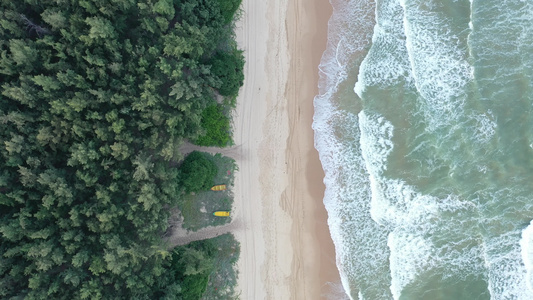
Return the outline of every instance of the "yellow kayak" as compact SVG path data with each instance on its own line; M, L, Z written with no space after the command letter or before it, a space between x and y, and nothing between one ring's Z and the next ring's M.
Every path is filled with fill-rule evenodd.
M215 216L224 217L228 217L230 216L230 212L228 211L216 211L212 214Z
M221 191L226 190L226 185L224 184L220 184L222 185L216 185L211 188L212 191Z

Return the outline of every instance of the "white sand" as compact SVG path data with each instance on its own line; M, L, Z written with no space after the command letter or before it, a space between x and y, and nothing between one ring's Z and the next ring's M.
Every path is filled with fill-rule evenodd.
M313 110L312 101L317 91L318 63L325 46L326 21L332 11L327 0L264 0L243 0L244 14L236 29L238 41L246 56L245 81L238 100L238 105L234 119L234 139L239 151L237 161L240 170L236 173L234 193L235 197L234 218L238 219L242 228L234 232L241 245L241 258L238 263L240 299L264 299L319 299L326 282L338 280L333 247L327 227L322 200L324 188L322 182L323 175L313 143L313 133L311 127Z

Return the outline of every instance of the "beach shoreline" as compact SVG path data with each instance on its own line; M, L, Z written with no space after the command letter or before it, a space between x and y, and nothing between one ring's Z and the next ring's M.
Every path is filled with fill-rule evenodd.
M299 290L306 290L305 297L299 297L297 288L291 296L291 300L299 298L305 299L324 298L331 292L331 282L340 286L340 279L335 260L335 250L327 224L327 212L323 203L325 187L323 183L324 173L319 158L318 153L314 147L314 134L312 127L314 110L313 101L318 92L318 83L319 77L318 68L322 55L326 48L327 41L328 21L332 13L332 7L328 0L319 0L311 1L299 0L294 0L289 2L287 25L289 48L291 55L291 63L286 93L288 104L290 131L287 150L287 156L293 164L288 166L289 172L294 174L290 189L293 193L292 197L301 205L302 216L297 220L293 220L293 244L293 248L297 249L299 253L295 254L298 260L305 261L302 279L297 277L297 284L303 285ZM297 270L298 264L293 262L293 274ZM297 179L305 177L305 181ZM304 237L300 237L303 231Z
M237 40L246 57L245 82L240 94L234 118L234 136L236 145L240 145L239 171L235 179L235 218L242 218L242 228L234 233L241 244L241 257L238 262L240 299L323 299L331 283L341 284L335 261L335 252L327 224L327 215L322 201L324 193L323 172L314 143L312 125L314 96L318 94L318 64L326 46L327 22L333 9L327 0L290 0L288 4L280 0L262 2L243 0L243 15L236 27Z

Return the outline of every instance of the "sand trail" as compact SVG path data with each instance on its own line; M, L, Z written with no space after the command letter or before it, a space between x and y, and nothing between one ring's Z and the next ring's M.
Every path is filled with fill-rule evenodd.
M231 223L219 226L211 226L203 228L195 232L189 231L181 227L181 222L179 222L173 226L171 235L165 239L168 242L169 250L177 246L185 245L195 241L213 238L218 236L224 234L232 232L233 233L239 230L241 222L237 219L231 222Z

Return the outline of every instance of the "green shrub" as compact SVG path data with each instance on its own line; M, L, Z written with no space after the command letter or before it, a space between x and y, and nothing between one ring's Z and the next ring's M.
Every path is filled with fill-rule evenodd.
M195 143L201 146L215 146L222 147L226 146L231 143L230 118L224 114L223 107L216 104L209 106L203 111L201 125L206 130L206 134L198 138Z
M202 273L194 275L186 276L183 281L183 300L196 300L200 299L206 290L209 276L209 273Z
M230 52L218 52L213 58L211 62L213 72L221 81L221 85L218 90L221 95L226 96L234 96L238 94L239 89L243 84L244 79L243 68L245 63L243 53L241 50L234 49Z
M188 245L176 248L172 253L171 261L169 265L169 272L168 276L174 281L181 282L180 296L171 299L196 300L200 299L206 290L209 277L214 268L214 258L218 251L214 248L215 246L211 240L195 241Z
M232 20L242 1L243 0L218 0L220 7L221 12L223 17L226 24L230 22Z
M180 183L184 188L187 193L194 192L198 192L204 190L208 190L214 183L214 178L218 172L216 165L203 154L197 151L194 151L187 156L180 168L178 177Z

